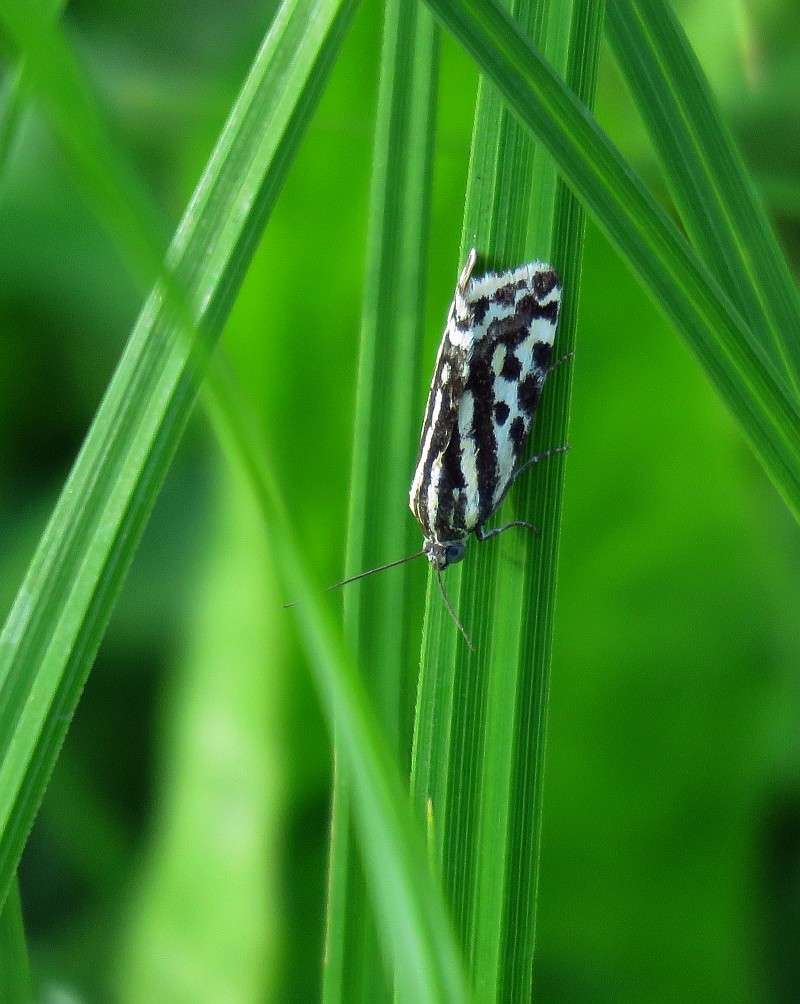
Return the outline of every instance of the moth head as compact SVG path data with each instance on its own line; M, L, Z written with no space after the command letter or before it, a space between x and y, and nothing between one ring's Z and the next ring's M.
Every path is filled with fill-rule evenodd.
M442 570L450 565L458 563L464 558L466 551L466 545L465 541L442 542L426 539L424 545L423 552L434 567L438 570Z
M446 594L441 575L442 569L463 559L466 549L466 541L441 542L431 541L426 538L422 551L355 575L328 587L329 590L336 589L371 575L376 572L386 570L420 557L424 554L434 567L442 597L449 613L471 649L476 651L472 641L464 628ZM291 607L295 603L289 603L284 606Z

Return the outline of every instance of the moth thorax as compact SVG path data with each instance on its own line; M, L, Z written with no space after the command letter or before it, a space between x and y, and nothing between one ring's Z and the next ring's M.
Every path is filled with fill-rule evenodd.
M453 541L439 541L426 538L424 542L423 552L433 566L440 570L461 561L465 557L466 547L466 537Z

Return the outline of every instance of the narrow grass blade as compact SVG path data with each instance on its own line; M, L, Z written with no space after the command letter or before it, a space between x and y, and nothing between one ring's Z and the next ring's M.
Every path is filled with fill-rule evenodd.
M352 0L292 0L282 6L238 98L170 249L169 264L180 276L206 341L193 347L157 287L149 297L36 552L0 638L0 898L4 898L28 832L123 579L196 396L207 354L220 332L355 10ZM32 74L40 63L29 62Z
M352 468L346 572L349 576L419 550L419 542L405 502L415 453L418 415L411 389L419 385L432 174L439 33L430 14L422 5L392 0L386 4L370 200L367 266L363 307ZM415 665L419 642L408 633L415 592L412 581L421 582L421 568L403 566L346 588L344 602L346 629L369 692L399 764L409 762L415 679L410 678L409 667ZM347 824L350 782L341 756L336 764L324 992L325 1001L373 1002L389 995L359 861L353 853ZM346 889L347 902L335 893Z
M512 515L532 520L543 529L541 539L523 534L473 546L457 580L448 569L448 591L461 599L460 613L474 637L478 653L472 655L460 641L433 588L429 592L414 755L413 789L420 809L429 819L431 839L468 959L476 996L480 1000L530 1001L534 936L544 739L564 462L563 455L548 460L515 488ZM494 267L504 268L537 258L554 262L564 279L565 297L556 345L557 354L572 350L585 222L574 198L557 181L553 165L506 109L501 93L482 79L476 116L462 251L475 244ZM593 100L603 5L578 5L571 22L560 3L516 4L518 24L568 75L584 100ZM569 362L548 379L531 451L539 451L566 441L571 377Z
M282 676L292 663L287 656L288 617L271 570L273 559L266 540L261 510L254 504L248 481L215 457L213 504L205 503L202 551L192 572L192 606L182 618L180 650L173 656L160 709L157 778L147 817L146 853L138 854L132 882L130 858L120 863L114 885L128 877L122 920L114 922L124 933L114 958L113 975L102 997L117 1004L180 1001L201 1003L278 1001L285 933L278 919L285 910L286 755L284 729L287 713ZM61 776L69 742L55 773Z
M545 766L546 721L557 583L563 484L570 457L553 457L520 486L518 512L536 512L535 521L541 530L541 542L523 580L523 622L525 626L519 658L520 683L516 697L509 826L510 833L501 950L499 1000L527 1002L533 999L532 982L538 899L539 865L543 815L542 791ZM566 280L559 325L558 356L575 350L586 216L578 200L562 182L556 189L551 255ZM589 109L594 106L605 3L597 1L573 4L564 81ZM537 421L532 449L535 453L570 441L568 425L573 374L580 361L580 350L573 360L566 361L549 379L546 405ZM544 51L559 55L552 44L545 40ZM556 17L557 3L550 17Z
M439 885L429 871L425 849L397 763L331 613L311 586L294 540L287 513L264 459L264 452L241 408L241 393L233 393L226 381L215 374L212 387L217 430L224 445L238 463L243 463L268 524L276 561L287 595L298 597L294 608L313 677L352 790L352 805L362 856L387 962L399 991L415 1002L465 1002L467 998L461 962Z
M675 204L694 247L755 334L797 388L800 384L800 296L794 279L732 137L722 117L708 83L670 4L663 0L618 0L608 8L607 30L619 66L631 90L656 149Z
M800 518L800 406L783 377L718 284L586 110L520 32L495 0L426 0L445 26L458 38L501 92L514 113L547 146L565 179L696 354L796 518Z

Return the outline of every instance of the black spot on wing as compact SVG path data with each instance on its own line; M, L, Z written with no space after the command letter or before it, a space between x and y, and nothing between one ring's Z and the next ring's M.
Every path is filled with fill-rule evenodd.
M525 279L521 279L515 282L509 282L498 287L495 291L492 297L492 301L498 305L505 307L513 307L516 297L518 291L525 288L526 284Z
M510 355L529 336L530 320L524 315L516 311L493 320L488 327L484 342L487 350L500 344L505 345Z
M472 315L472 321L473 325L478 326L482 324L490 306L490 301L488 297L484 296L477 299L470 304Z
M525 420L522 416L516 416L509 427L509 435L513 445L516 457L520 455L524 446L528 430L528 426Z
M519 306L528 320L528 326L534 319L544 319L555 325L557 322L559 307L559 301L555 300L547 303L540 303L533 293L521 298Z
M529 331L532 322L537 319L545 319L555 326L558 316L559 304L557 300L543 304L533 292L529 292L520 298L516 305L516 309L505 318L498 319L507 322L507 326L517 328L522 327Z
M534 292L539 299L543 299L556 287L561 288L560 278L554 269L549 269L534 274L532 283Z
M520 410L525 413L529 417L533 415L538 405L542 387L542 381L539 375L535 370L526 376L519 384L517 388L517 394Z
M503 401L498 401L494 406L494 415L498 426L502 427L508 419L510 412L509 406Z
M510 381L515 381L519 379L522 368L519 358L511 351L507 351L504 360L500 375L504 379Z
M550 343L542 341L538 341L534 344L533 351L533 360L535 367L545 372L549 366L550 360L552 355L553 347Z

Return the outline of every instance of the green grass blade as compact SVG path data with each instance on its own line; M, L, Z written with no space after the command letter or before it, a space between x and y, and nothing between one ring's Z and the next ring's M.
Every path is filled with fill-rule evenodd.
M673 198L693 246L751 328L796 386L800 386L800 294L730 132L723 120L708 83L671 6L664 0L620 0L608 8L607 30L619 66L630 87L656 149Z
M194 1004L216 1004L220 1001L265 1001L278 999L278 948L284 935L275 919L284 907L281 886L285 834L283 810L287 794L282 770L286 754L282 733L287 711L280 676L287 668L287 616L274 576L261 513L243 476L215 458L213 504L204 506L205 545L193 576L191 609L187 611L181 633L185 641L167 681L160 711L157 789L150 798L145 854L137 855L134 881L128 881L122 918L114 922L125 934L115 955L112 982L101 996L118 1004L140 1004L145 1001L190 1001ZM117 865L116 879L131 872L130 859ZM55 773L62 776L69 739ZM53 802L49 790L44 807Z
M18 885L14 881L0 911L0 1000L9 1004L29 1004L33 999L26 941Z
M386 5L370 201L366 279L363 305L351 485L346 574L351 575L420 550L419 535L404 503L414 462L419 419L416 396L409 389L419 386L432 175L439 32L428 10L420 5L393 0ZM409 635L412 608L421 590L421 567L405 566L345 588L345 626L371 696L399 763L406 767L410 753L415 679L408 678L420 643ZM359 862L350 851L347 813L349 781L337 757L330 869L332 895L328 910L324 997L325 1001L376 1001L388 994ZM334 891L346 890L347 904Z
M545 713L548 684L564 464L563 456L551 459L516 488L504 512L534 520L543 530L541 539L520 534L483 545L473 544L467 562L447 573L447 587L476 643L477 654L469 654L444 608L435 585L430 589L419 697L413 781L418 806L430 819L431 838L469 961L477 999L530 1001L540 825ZM501 95L482 80L477 109L461 257L473 243L500 269L537 258L553 261L562 273L566 293L557 341L557 353L570 351L573 345L584 228L583 215L572 196L557 182L554 167L505 108ZM566 67L571 83L586 101L593 100L603 5L580 5L572 23L564 17L562 4L518 4L518 21L557 65ZM572 364L565 365L549 379L533 437L532 452L566 442Z
M525 626L519 658L520 676L514 725L515 745L512 761L509 860L506 870L507 888L503 910L504 936L499 999L523 1002L532 1000L532 975L536 928L539 873L539 856L542 832L542 790L545 765L546 719L556 598L564 470L570 458L555 457L519 488L519 511L536 513L534 520L543 533L534 560L523 580L523 622ZM558 342L558 354L571 352L575 347L586 216L576 197L560 182L556 189L551 256L565 278ZM573 4L566 59L565 82L589 109L594 106L605 3ZM532 452L569 442L568 425L574 366L580 364L580 355L550 376L547 388L548 401L537 421ZM558 54L552 40L545 39L543 52ZM554 3L551 17L557 19L560 5Z
M401 936L385 939L391 952L399 952L405 965L397 968L400 973L408 973L407 979L411 992L416 999L436 1001L443 1000L459 1001L464 999L463 982L460 972L460 965L444 912L439 903L437 912L434 889L424 871L425 854L421 848L411 853L398 835L397 818L402 815L402 792L399 800L400 810L395 806L386 807L386 784L375 783L370 774L365 779L363 769L355 774L359 783L357 805L365 802L361 795L364 784L367 788L367 811L361 813L368 836L377 833L379 839L368 839L368 845L379 849L370 857L370 869L377 887L391 890L380 901ZM280 47L280 54L286 57L283 75L275 72L279 67L273 66L272 89L267 93L256 93L266 105L268 97L278 97L280 108L290 119L282 123L279 115L267 116L263 104L254 122L247 114L238 124L241 130L256 145L250 156L265 152L257 142L263 138L258 126L266 125L268 135L273 143L271 150L274 160L285 171L291 160L291 155L298 139L303 118L298 112L297 107L308 116L321 87L325 72L329 68L353 9L352 4L341 7L328 4L309 9L303 4L292 7L292 14L283 25L279 37L285 42L290 38L293 44ZM187 220L180 238L196 256L198 264L210 261L209 266L222 288L198 283L198 289L188 281L193 297L200 300L207 309L201 318L204 330L212 336L218 332L215 320L220 323L226 312L223 308L223 296L228 295L228 307L241 277L234 266L241 266L245 255L237 255L236 237L242 238L235 228L240 220L235 210L261 210L263 215L256 214L257 221L262 222L271 207L271 198L278 190L265 184L265 179L257 176L251 159L241 156L244 151L238 150L240 157L234 159L237 172L245 169L243 177L254 185L253 191L243 190L243 185L231 186L229 177L227 189L202 192L194 204L195 214ZM134 520L119 520L123 525L109 527L110 533L127 534L126 541L133 547L149 507L148 489L158 480L151 469L146 469L133 487L145 498L140 498L137 514L140 518L138 525ZM223 234L234 242L221 262L213 253L218 249L212 246L210 257L208 244L191 245L194 227L204 224L208 229L202 232L206 238L217 236L212 223L228 221L231 229ZM362 731L348 749L358 748L351 758L362 767L365 762L375 773L375 758L370 758L370 735L380 751L380 738L375 739L375 727L355 716ZM95 603L95 592L83 598L90 608L83 615L95 617L95 635L87 638L85 632L75 631L83 648L84 660L69 667L78 670L84 667L88 670L86 650L99 635L102 625L98 626L97 621L105 612L102 605ZM152 448L163 463L158 473L162 473L171 456L170 437L176 441L181 429L165 420L161 436ZM196 390L196 373L190 369L187 360L183 385L176 389L184 391L183 399L178 399L184 418ZM119 547L113 555L116 562L116 579L105 578L102 584L107 591L112 591L122 573L120 566L125 558ZM147 326L139 337L144 340L152 327L165 320L156 314L157 303L152 303L150 315L144 316ZM183 341L175 334L173 354L177 356L174 367L168 367L167 377L174 376L173 369L178 369L185 362L179 351L183 349ZM408 875L417 872L414 887L417 902L412 897L411 906L407 905L408 896L402 880L398 889L398 874L407 882ZM347 714L341 714L341 701L352 718L352 696L342 698L340 686L340 718L347 722ZM204 216L200 211L208 198L216 211L214 216ZM155 400L166 397L169 404L169 385L162 382ZM148 369L161 376L163 366L157 357ZM57 695L62 701L61 708L68 707L72 692ZM21 640L31 635L29 621L22 625ZM219 160L217 166L224 174L227 158L218 152ZM233 147L239 133L239 129L231 131L227 138ZM252 248L255 232L251 232L242 224L246 236L251 238L247 248ZM81 488L74 473L69 487L74 491ZM252 102L248 100L240 111L253 112ZM174 253L179 265L185 264L178 253L185 248L179 247ZM81 472L81 461L86 464L86 448L75 471ZM41 744L34 752L39 758L48 752L46 747L42 753ZM313 52L316 43L316 58L309 61L307 57ZM17 729L16 733L24 739L25 729ZM88 559L89 565L95 556L90 548ZM299 94L292 86L297 83L301 84ZM352 730L344 728L344 736L350 736ZM140 453L147 444L139 442ZM269 174L267 180L275 182L276 178ZM167 412L167 419L175 417L174 413ZM57 511L54 522L63 514ZM246 215L246 223L252 223L250 217ZM131 395L121 394L126 401ZM366 730L368 740L361 735ZM152 478L149 484L145 474ZM294 560L288 563L296 568ZM297 104L291 105L293 96ZM274 166L270 160L266 166ZM387 846L392 852L387 855ZM28 637L29 642L37 639ZM88 446L92 445L90 436Z
M284 4L256 59L183 220L170 251L170 264L179 274L205 338L204 351L194 350L156 288L146 303L39 546L0 637L0 897L4 897L122 581L194 401L206 353L219 334L352 17L355 3L324 0L311 4L298 0ZM28 63L34 74L39 62Z
M785 381L713 277L582 105L566 87L494 0L427 0L429 5L493 81L517 116L547 146L565 179L695 353L795 517L800 519L800 407Z
M268 524L278 570L287 594L297 599L294 608L311 669L336 746L352 786L352 805L364 864L386 956L398 990L414 1002L463 1002L467 1000L462 966L440 888L429 872L425 849L396 760L330 610L310 584L287 515L251 423L243 414L240 395L216 374L212 384L217 431L228 451L245 469Z

